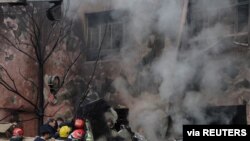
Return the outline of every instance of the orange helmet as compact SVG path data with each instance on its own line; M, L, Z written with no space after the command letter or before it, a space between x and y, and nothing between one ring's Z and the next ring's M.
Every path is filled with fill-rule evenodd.
M76 129L83 129L83 128L85 124L84 120L83 119L79 119L79 118L75 120L74 125Z
M14 128L13 132L13 136L23 136L24 133L23 129L19 128Z
M86 132L82 129L78 129L74 130L71 134L71 138L76 139L82 139L84 137L85 133Z

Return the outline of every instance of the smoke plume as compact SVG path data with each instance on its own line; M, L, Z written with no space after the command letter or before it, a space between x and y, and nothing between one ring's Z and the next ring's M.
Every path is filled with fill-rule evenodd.
M185 17L185 0L95 0L70 0L70 14L89 10L91 6L103 4L102 9L117 9L126 11L129 16L128 20L124 26L126 33L120 52L120 64L122 69L121 76L117 77L113 84L117 91L118 99L121 103L129 107L129 121L133 131L142 133L149 141L159 140L165 140L167 135L174 133L174 137L182 134L182 124L189 124L193 122L190 117L194 118L196 123L203 124L209 123L212 119L206 117L205 109L212 105L216 105L218 101L226 96L226 86L224 69L229 67L237 59L230 55L223 55L224 51L230 48L229 42L225 40L225 35L230 34L229 25L219 21L217 17L223 18L225 13L232 12L231 4L231 0L209 0L190 1L187 17ZM187 24L183 25L183 19L191 19L191 24ZM88 5L88 7L77 9L78 5ZM231 120L226 117L222 117L226 120ZM185 28L181 31L181 27Z
M191 37L183 37L188 39L181 47L181 51L177 45L179 29L181 25L181 16L183 8L183 0L178 0L174 1L170 0L160 0L156 1L150 0L130 0L126 1L114 1L113 6L117 9L122 9L128 11L131 17L126 28L128 32L129 36L121 51L122 62L123 70L123 76L114 81L114 85L119 92L122 100L130 109L129 120L134 131L138 131L143 128L143 134L150 140L160 140L164 138L164 135L157 133L169 115L173 120L173 129L177 136L182 133L182 125L192 123L187 117L187 115L193 116L198 124L207 124L212 119L207 119L205 112L205 108L213 104L225 95L223 91L223 84L224 74L222 70L230 65L233 60L231 56L213 57L229 48L227 43L222 41L222 37L229 33L228 26L215 20L217 16L230 11L230 8L222 9L222 7L229 7L231 1L208 1L204 0L200 1L196 1L192 3L192 17L198 19L201 15L206 17L214 23L208 27L204 27ZM154 33L158 33L165 38L165 43L160 55L153 59L153 62L145 65L137 65L142 62L144 57L152 51L148 46L147 42L151 35L157 35ZM150 82L158 90L154 91L146 90L142 86L147 86L146 89L151 85L146 82ZM184 35L188 35L186 31L191 31L192 27L185 25ZM136 82L138 78L144 81ZM168 128L167 121L164 128ZM138 91L138 87L142 87L142 89ZM226 116L224 120L229 120ZM149 92L146 95L145 91Z

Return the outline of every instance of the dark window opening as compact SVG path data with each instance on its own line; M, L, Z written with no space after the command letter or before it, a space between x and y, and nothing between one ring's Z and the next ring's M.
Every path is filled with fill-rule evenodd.
M102 48L99 57L100 60L103 60L111 56L117 52L118 52L122 45L124 33L124 22L125 16L124 12L120 11L105 11L103 12L92 13L86 14L86 15L88 22L88 40L87 57L87 61L95 61L98 57L99 50L100 46Z
M195 2L197 2L196 0L192 0L190 4L189 11L188 23L191 28L190 31L192 34L192 36L197 36L204 29L215 26L217 23L222 24L224 28L228 31L228 34L221 38L228 37L230 37L229 40L234 40L232 41L237 42L247 44L248 42L248 27L249 7L249 1L247 0L232 0L230 6L220 7L219 12L214 16L210 17L205 14L207 13L203 11L204 9L197 7L195 7Z

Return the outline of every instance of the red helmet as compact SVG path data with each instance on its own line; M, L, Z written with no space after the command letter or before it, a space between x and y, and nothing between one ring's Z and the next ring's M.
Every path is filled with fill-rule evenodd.
M83 129L77 129L73 131L71 135L72 138L75 139L81 139L83 136L84 138L85 132Z
M75 128L78 129L83 129L83 128L85 124L84 120L82 119L76 119L74 123Z
M13 132L13 136L23 136L24 133L23 129L19 128L14 128Z

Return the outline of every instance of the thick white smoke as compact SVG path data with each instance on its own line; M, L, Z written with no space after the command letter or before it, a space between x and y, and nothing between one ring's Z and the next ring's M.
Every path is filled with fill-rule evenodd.
M184 2L189 0L104 0L70 0L70 14L79 12L78 6L83 5L92 6L80 9L81 12L87 9L97 7L103 3L106 9L118 9L128 11L130 20L126 22L125 29L127 36L120 53L122 70L123 75L114 81L114 85L118 93L121 102L130 108L129 119L131 127L134 131L141 132L151 141L158 140L164 140L164 133L168 128L170 121L168 117L172 117L172 121L173 125L172 130L177 134L182 134L182 125L191 122L186 118L186 114L191 115L196 119L198 123L206 123L212 120L206 118L204 114L204 108L215 103L219 99L226 95L222 91L224 74L222 70L233 62L230 56L214 57L229 46L221 41L221 37L229 33L228 26L223 23L218 22L218 15L222 16L223 14L232 10L230 8L231 0L204 0L192 1L192 10L188 11L196 20L194 25L203 25L199 19L201 17L206 17L208 21L212 22L211 26L206 26L193 36L189 37L184 35L189 35L193 28L185 25L183 35L186 40L180 52L179 45L179 41L180 33ZM152 48L148 48L148 40L155 40L158 35L163 37L164 43L164 48L152 63L140 66L144 57L149 54ZM152 84L155 90L151 91L147 91ZM160 48L157 44L155 48ZM140 85L140 90L137 89Z
M139 126L144 129L143 134L150 140L161 140L161 135L157 133L157 129L161 128L159 121L164 122L161 120L170 115L173 119L173 128L177 134L182 134L182 124L188 124L189 122L185 117L186 112L196 118L197 122L205 124L212 119L206 119L204 113L204 109L215 101L223 96L222 87L223 74L222 70L225 66L229 65L232 60L227 57L211 57L211 54L218 54L228 46L222 44L220 38L228 33L227 26L221 23L215 23L213 26L202 29L197 35L188 40L190 48L183 52L179 52L176 41L177 41L181 18L184 0L160 0L156 1L152 0L129 0L125 1L114 1L114 7L118 9L123 9L129 11L131 17L126 30L128 31L131 38L125 45L121 53L123 63L128 67L124 68L125 74L127 73L128 84L135 84L136 75L140 75L145 68L138 68L135 64L141 61L143 55L141 50L148 50L145 40L154 31L161 33L165 37L165 41L170 40L170 44L165 44L165 47L160 57L153 62L150 66L147 66L147 70L150 70L148 74L161 81L157 94L146 94L141 93L135 95L141 95L133 99L133 103L129 102L132 98L129 96L120 96L126 99L130 112L129 118L132 128L138 131ZM229 11L230 1L210 1L204 0L193 3L193 10L194 16L198 16L202 15L207 17L212 20L219 14ZM122 90L130 89L127 84L121 85L117 85L118 81L114 81L117 91ZM198 90L191 84L197 81ZM190 27L186 27L185 31L189 31ZM144 76L151 80L152 77ZM221 7L227 7L227 9L221 9ZM132 74L132 82L129 81ZM136 46L131 43L138 43ZM200 9L199 13L194 13ZM128 95L128 90L125 95ZM144 81L140 84L143 85ZM150 96L150 101L148 98Z

